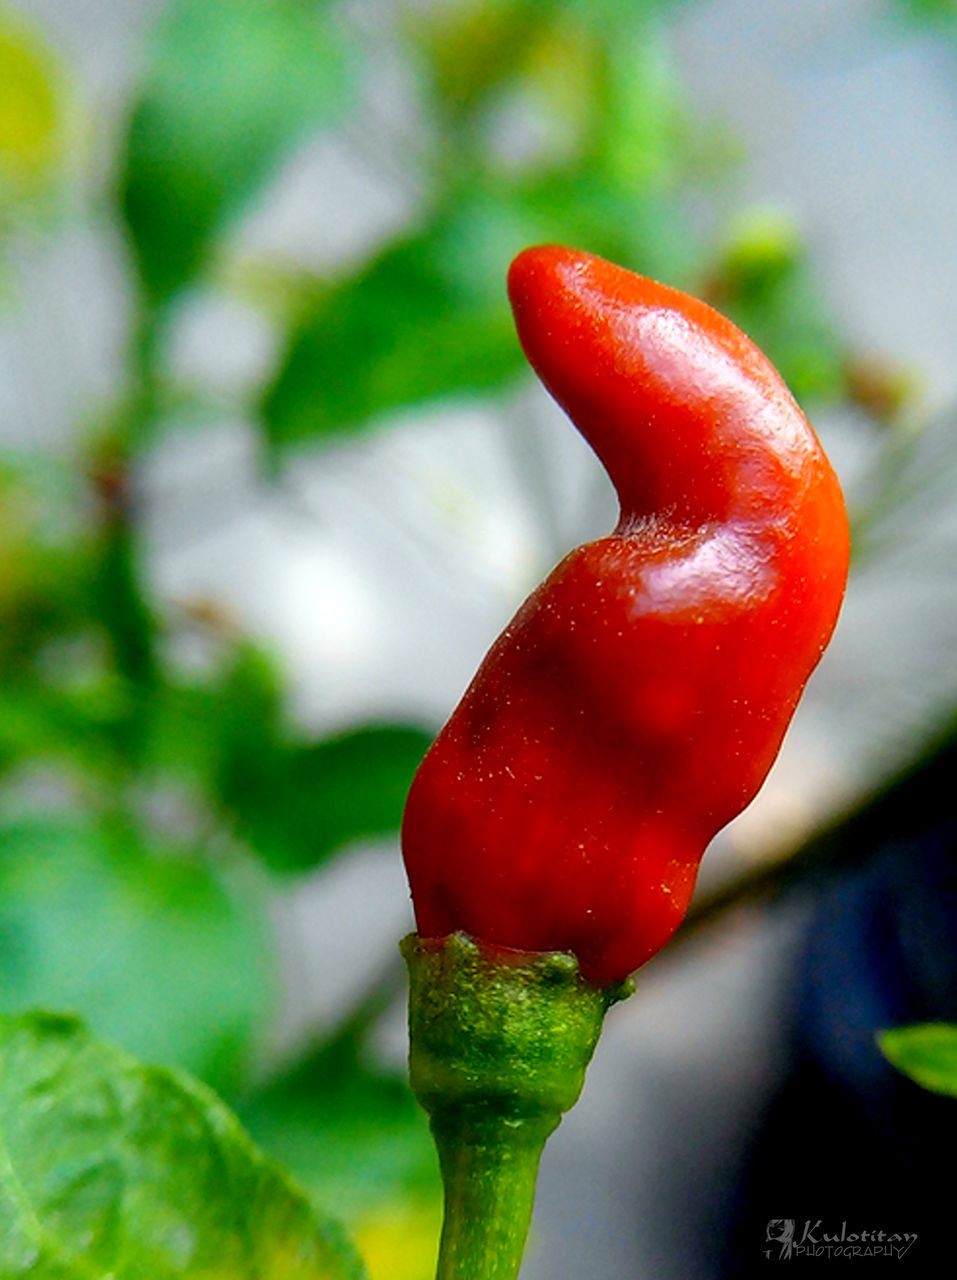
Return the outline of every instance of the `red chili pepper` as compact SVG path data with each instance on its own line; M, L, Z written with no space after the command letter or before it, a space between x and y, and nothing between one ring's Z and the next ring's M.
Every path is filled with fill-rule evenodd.
M813 431L768 360L733 324L702 302L585 253L548 245L526 250L511 264L509 291L520 339L529 361L601 459L617 490L622 515L613 534L573 550L529 598L494 645L419 769L407 802L402 839L420 936L439 937L460 929L489 944L532 951L571 950L586 977L599 985L622 979L661 947L684 917L703 851L713 835L752 800L775 758L801 692L834 629L847 577L848 533L842 491Z

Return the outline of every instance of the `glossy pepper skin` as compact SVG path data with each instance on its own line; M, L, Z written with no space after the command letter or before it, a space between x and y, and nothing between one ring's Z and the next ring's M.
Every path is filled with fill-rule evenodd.
M501 948L573 951L586 978L599 985L622 979L659 949L683 919L707 842L755 796L776 756L798 699L834 628L845 587L849 551L847 521L839 484L809 424L768 360L732 323L700 301L583 252L545 245L521 252L510 268L508 288L521 344L532 366L601 459L617 490L621 515L612 534L572 551L520 608L488 655L419 769L408 798L401 837L420 937L440 937L459 929Z

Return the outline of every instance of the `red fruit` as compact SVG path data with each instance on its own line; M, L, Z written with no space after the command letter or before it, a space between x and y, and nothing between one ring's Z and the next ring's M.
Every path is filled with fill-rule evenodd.
M754 797L775 758L798 699L834 628L844 591L849 553L847 521L839 484L812 429L766 357L729 321L700 301L585 253L546 245L526 250L512 263L508 285L521 345L542 381L596 451L616 487L622 513L613 534L572 551L524 604L491 650L419 769L408 798L401 838L421 937L443 936L458 929L503 948L573 951L588 979L603 984L621 979L661 947L684 917L705 845Z

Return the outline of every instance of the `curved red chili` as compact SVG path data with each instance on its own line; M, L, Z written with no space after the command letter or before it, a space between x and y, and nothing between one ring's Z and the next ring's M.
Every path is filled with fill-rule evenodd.
M573 550L523 605L493 647L418 771L408 799L401 838L421 937L462 930L485 942L518 949L572 951L587 978L602 984L623 978L660 948L684 917L704 849L713 835L753 799L777 754L797 701L835 626L849 563L847 521L839 484L810 426L768 360L732 323L698 300L585 253L546 245L526 250L512 263L508 285L521 345L540 378L598 454L617 490L622 514L613 534Z

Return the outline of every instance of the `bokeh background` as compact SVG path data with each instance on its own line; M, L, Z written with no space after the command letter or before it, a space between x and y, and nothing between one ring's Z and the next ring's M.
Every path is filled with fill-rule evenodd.
M72 0L5 0L0 22L0 1005L70 1008L139 1056L184 1065L220 1089L258 1138L354 1230L375 1280L428 1280L433 1265L439 1198L428 1132L404 1084L403 980L394 946L412 920L396 837L405 789L424 749L518 602L570 547L611 527L615 506L600 467L524 368L506 308L503 279L512 254L533 241L573 243L708 298L768 350L817 426L849 497L856 553L844 616L763 794L709 851L687 934L641 973L638 996L612 1014L582 1101L551 1142L544 1161L526 1280L699 1280L766 1270L766 1219L785 1216L920 1233L924 1264L942 1232L927 1161L954 1123L951 1106L896 1078L872 1042L881 1025L955 1017L952 718L957 699L957 218L957 7L952 0L539 0Z

